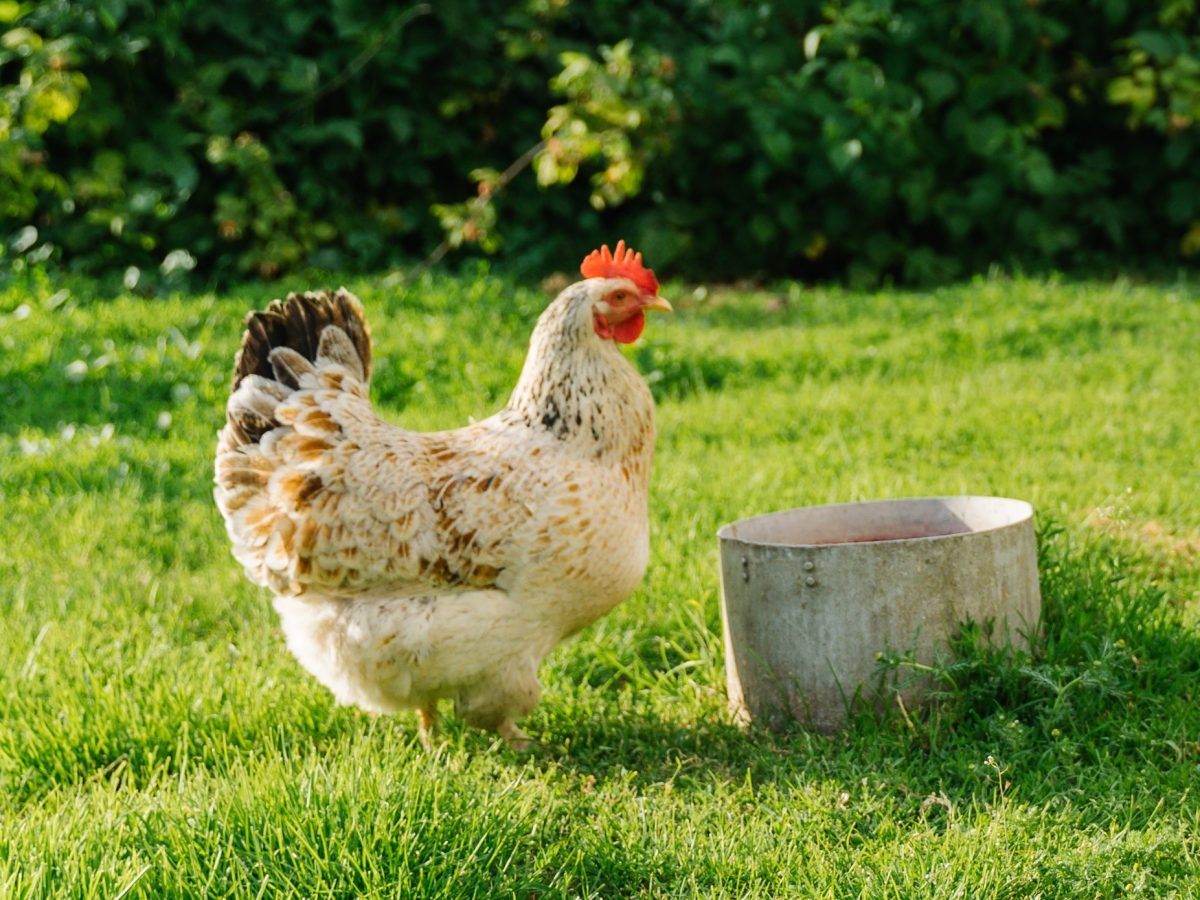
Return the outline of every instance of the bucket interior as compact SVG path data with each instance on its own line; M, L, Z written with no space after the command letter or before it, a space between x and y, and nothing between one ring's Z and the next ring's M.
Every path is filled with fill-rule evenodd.
M989 530L1014 524L1030 517L1033 509L1026 502L1004 498L980 497L943 497L840 504L808 507L741 520L721 529L718 537L759 544L795 546L895 541L933 538Z

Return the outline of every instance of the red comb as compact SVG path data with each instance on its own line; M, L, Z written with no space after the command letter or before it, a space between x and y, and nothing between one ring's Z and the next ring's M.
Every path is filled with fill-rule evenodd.
M586 278L601 278L624 277L634 282L644 293L657 294L660 287L653 271L644 267L641 252L636 253L626 247L623 239L617 243L615 254L605 245L585 257L580 268L581 274Z

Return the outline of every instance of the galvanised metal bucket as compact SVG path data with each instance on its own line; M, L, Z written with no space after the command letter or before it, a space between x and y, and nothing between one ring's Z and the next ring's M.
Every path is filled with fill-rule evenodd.
M1039 622L1041 607L1032 506L1020 500L986 497L944 497L839 504L802 508L740 520L719 530L727 683L730 706L739 723L759 722L778 729L793 719L819 731L834 731L845 723L855 697L877 704L896 692L909 708L919 703L926 686L918 679L884 685L879 679L878 653L910 651L917 664L930 665L965 621L992 624L991 641L1026 648Z

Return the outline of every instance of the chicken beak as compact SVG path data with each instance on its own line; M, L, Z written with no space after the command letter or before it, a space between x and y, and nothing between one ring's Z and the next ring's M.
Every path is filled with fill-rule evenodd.
M669 302L663 297L655 295L649 301L644 304L643 310L654 310L662 312L673 312L673 308Z

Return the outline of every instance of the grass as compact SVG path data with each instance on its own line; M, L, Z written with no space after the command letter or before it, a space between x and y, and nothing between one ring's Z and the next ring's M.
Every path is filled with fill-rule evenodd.
M32 282L0 292L0 892L4 897L431 896L1187 897L1200 893L1200 574L1200 405L1195 402L1200 293L1195 287L995 279L924 293L857 293L786 286L771 292L670 291L678 314L653 320L634 355L658 394L660 439L653 484L653 557L645 583L632 599L547 660L543 703L525 724L540 746L525 758L451 721L443 748L426 756L409 717L374 719L340 707L286 654L268 598L239 575L210 496L210 459L243 312L270 299L267 287L219 297L99 298L83 283ZM1032 655L1004 654L965 641L939 672L942 698L918 717L860 715L838 736L741 734L725 714L714 531L722 523L756 512L830 501L962 493L1028 498L1038 510L1046 628ZM385 414L414 428L450 427L495 410L514 381L542 294L485 276L427 278L411 290L354 280L374 323L380 363L372 392Z

